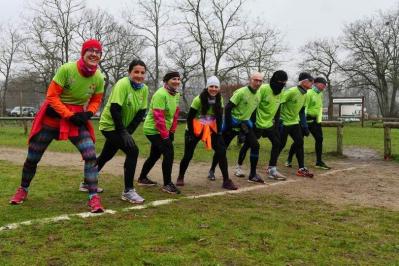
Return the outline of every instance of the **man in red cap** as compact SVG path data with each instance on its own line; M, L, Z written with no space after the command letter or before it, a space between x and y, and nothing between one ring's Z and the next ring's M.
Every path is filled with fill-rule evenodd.
M49 86L46 98L34 120L28 141L29 145L27 157L23 167L21 185L10 201L11 204L20 204L27 199L28 191L31 182L36 172L37 165L42 157L43 154L52 140L65 140L69 139L77 148L80 152L84 161L84 172L85 182L89 195L89 199L88 204L92 212L103 212L104 209L101 204L100 198L97 194L97 173L96 156L94 144L95 140L94 130L89 119L96 113L100 105L103 94L104 78L98 67L102 54L102 47L99 41L91 39L83 43L81 51L81 57L78 61L65 63L59 68Z

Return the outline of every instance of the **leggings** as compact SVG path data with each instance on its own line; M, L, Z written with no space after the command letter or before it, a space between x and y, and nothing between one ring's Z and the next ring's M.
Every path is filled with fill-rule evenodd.
M313 123L308 123L309 130L315 140L315 142L316 162L318 163L322 161L323 138L323 136L322 127L320 123L312 122ZM292 145L289 152L288 161L292 161L293 154L295 153L293 145Z
M281 143L279 133L277 130L272 127L270 128L263 129L255 128L255 134L257 138L258 139L262 137L264 138L268 138L272 144L272 147L269 162L269 166L276 166L280 150ZM238 164L242 165L245 158L247 152L250 147L249 143L245 142L241 149L239 153Z
M163 156L162 167L163 179L164 185L168 185L171 181L171 176L174 157L174 148L172 142L166 142L161 138L159 134L155 135L145 135L150 140L151 144L151 148L149 156L143 165L143 167L139 179L143 179L147 177L148 174L162 154Z
M47 148L53 139L57 139L59 134L59 129L43 126L41 130L34 136L32 138L29 145L27 157L23 165L21 187L28 188L36 172L37 166ZM89 194L96 194L98 181L97 178L98 172L96 164L96 158L95 147L89 132L84 125L79 128L79 133L77 137L70 137L69 139L76 147L80 152L84 161L84 181L88 186Z
M256 175L256 169L258 161L259 154L259 150L260 146L254 131L251 127L245 135L245 141L251 149L250 156L251 171L249 176L252 177ZM234 137L240 133L237 131L231 130L223 133L223 138L225 143L226 149L227 149ZM216 166L218 163L218 159L215 154L213 157L213 159L210 171L215 171Z
M304 145L302 130L299 124L295 124L297 125L283 126L282 125L281 132L281 143L280 152L282 151L285 146L287 141L288 135L290 135L294 142L293 143L290 149L291 150L292 148L292 152L296 154L297 159L299 168L303 168L304 166L304 149L303 145Z
M106 140L104 146L100 155L97 160L98 170L99 172L103 167L109 160L113 158L113 157L119 149L123 151L126 156L124 164L124 177L125 191L127 191L134 188L133 182L136 168L139 151L136 145L130 148L125 146L122 139L117 131L101 131L104 136L105 136Z
M220 169L222 173L223 179L225 181L229 179L228 169L228 165L226 155L226 150L222 136L218 137L216 134L212 133L211 136L212 149L214 150L214 155L217 159ZM191 134L186 130L185 135L185 143L184 154L182 159L180 163L179 177L183 178L194 153L194 151L201 137L197 137Z

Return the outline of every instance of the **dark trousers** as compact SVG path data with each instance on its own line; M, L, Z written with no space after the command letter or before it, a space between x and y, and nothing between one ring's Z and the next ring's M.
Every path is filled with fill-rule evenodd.
M159 134L155 135L145 135L150 140L151 144L151 148L149 156L143 165L143 166L139 179L145 178L162 154L163 157L162 166L163 179L164 185L171 183L171 176L174 157L174 148L172 142L167 142L162 139Z
M315 141L315 143L316 163L321 162L322 160L323 139L323 135L321 123L311 122L313 123L308 123L308 126L309 130L313 137ZM291 146L288 159L290 161L292 161L292 158L295 151L294 152L294 147Z
M222 136L217 136L217 134L212 133L211 136L212 149L214 150L214 155L216 158L223 176L223 180L229 180L228 169L228 165L226 155L226 150L224 142ZM185 133L185 143L184 154L182 159L180 163L179 178L183 178L190 162L192 158L196 147L202 136L197 137L187 131Z
M276 166L278 158L280 152L280 148L281 144L279 131L273 127L270 128L264 129L255 128L255 134L257 138L258 139L262 138L261 137L269 139L272 145L272 147L269 162L269 166ZM250 147L249 143L245 142L241 149L239 153L238 164L242 165L245 158L247 152Z
M256 172L256 168L258 161L259 154L259 150L260 146L254 131L251 127L245 135L245 142L249 147L251 149L250 156L250 160L251 168L250 177L255 176ZM239 131L230 130L223 133L223 139L225 143L226 149L227 149L234 137L238 135ZM215 171L216 166L218 162L217 160L218 158L214 155L210 171Z
M302 130L299 124L295 124L297 125L283 126L282 126L280 134L281 134L281 143L280 152L282 151L285 146L287 141L288 135L292 138L294 142L291 147L290 150L293 155L295 152L297 159L299 168L303 168L304 166L304 144Z
M107 162L112 159L119 149L123 151L126 156L124 164L124 175L125 191L126 191L134 187L133 183L137 162L139 151L138 147L135 145L130 148L125 146L122 139L120 135L117 131L101 131L104 136L105 136L106 140L104 146L100 155L97 160L98 170L99 172Z

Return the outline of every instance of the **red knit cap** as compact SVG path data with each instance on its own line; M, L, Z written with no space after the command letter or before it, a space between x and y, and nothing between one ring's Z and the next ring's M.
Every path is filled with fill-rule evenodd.
M102 48L101 44L98 40L94 39L90 39L88 40L87 40L83 43L81 51L81 56L83 57L84 54L88 49L93 48L94 48L102 52Z

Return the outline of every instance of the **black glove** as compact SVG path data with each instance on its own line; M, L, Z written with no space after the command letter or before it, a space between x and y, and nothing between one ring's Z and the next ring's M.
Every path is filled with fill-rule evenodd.
M88 112L78 112L73 114L69 119L71 122L77 126L80 126L85 124L93 115L94 114L90 111L86 111Z
M174 140L174 133L170 132L169 133L169 138L171 141L172 143Z
M122 139L124 146L128 148L133 148L134 146L135 145L133 140L131 136L126 129L123 129L117 132L120 134L120 135Z
M304 136L308 137L310 134L309 128L307 127L303 127L302 130Z
M74 113L70 118L69 116L69 121L73 123L73 124L77 126L81 126L85 124L87 120L86 116L84 112L76 112L78 113Z
M85 115L88 121L89 120L92 118L93 114L91 111L86 111L87 112L84 112Z

